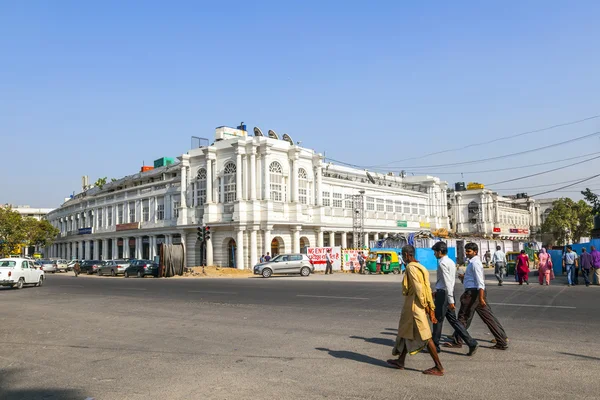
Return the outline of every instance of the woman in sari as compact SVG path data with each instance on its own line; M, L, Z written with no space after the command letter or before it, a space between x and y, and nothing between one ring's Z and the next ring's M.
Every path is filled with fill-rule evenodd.
M550 254L548 254L546 249L542 248L539 255L539 281L540 285L544 284L549 285L550 283L551 275L553 266Z
M519 281L519 285L522 285L524 280L528 286L529 284L528 279L529 269L529 259L527 255L524 250L521 250L520 254L517 258L516 269Z

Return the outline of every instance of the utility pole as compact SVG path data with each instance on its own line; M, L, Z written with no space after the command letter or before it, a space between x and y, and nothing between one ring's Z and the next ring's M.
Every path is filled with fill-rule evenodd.
M358 195L352 195L353 207L353 248L357 249L359 248L363 249L365 245L364 240L364 195L365 191L361 190Z

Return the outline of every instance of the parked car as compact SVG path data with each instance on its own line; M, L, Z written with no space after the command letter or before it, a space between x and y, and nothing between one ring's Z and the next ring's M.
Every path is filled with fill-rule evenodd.
M25 284L30 284L41 287L44 282L45 276L43 269L35 266L34 261L21 258L4 258L0 260L0 286L9 286L12 288L22 289Z
M78 261L81 264L85 260L72 260L67 263L67 270L69 271L73 271L74 267L74 266Z
M68 264L67 260L61 259L52 260L55 262L55 263L57 267L57 272L67 272L68 270Z
M108 260L103 262L98 269L98 276L105 275L109 275L114 276L124 274L125 270L129 266L131 262L126 260Z
M87 260L80 263L80 272L81 274L85 273L89 275L90 275L97 272L100 265L101 265L101 261L99 260Z
M158 278L159 270L159 265L149 260L133 260L129 266L125 269L124 274L125 278L132 276L136 276L142 278L146 275L151 275Z
M269 261L264 263L260 263L254 266L254 275L262 275L265 279L275 274L299 274L302 276L308 276L314 272L314 266L306 254L283 254L275 257Z
M54 273L58 271L58 267L55 261L47 259L42 259L44 260L40 260L42 267L43 271L45 272L49 272Z

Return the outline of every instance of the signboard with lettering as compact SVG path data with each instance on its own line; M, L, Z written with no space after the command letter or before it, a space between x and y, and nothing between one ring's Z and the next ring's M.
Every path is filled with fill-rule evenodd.
M419 226L422 228L430 228L431 226L432 225L428 222L420 222Z
M368 250L344 249L342 252L342 269L350 271L352 270L359 271L360 269L360 265L357 258L359 253L363 254L365 261L363 265L366 265L366 260L368 256Z
M513 228L512 228L508 230L510 231L508 232L513 233L519 233L518 231L520 230Z
M499 233L501 232L501 228L497 227L494 227L493 230L494 233Z
M116 231L135 230L140 228L140 223L138 222L132 222L134 223L118 224L116 226Z
M341 247L308 247L307 252L308 257L312 262L314 266L316 271L324 271L326 266L326 256L327 250L331 250L332 268L334 270L341 270L342 259L341 254Z
M404 228L408 227L408 221L404 220L397 220L397 227L406 227Z
M78 229L78 233L79 235L92 234L92 227L85 227L87 228L82 228Z

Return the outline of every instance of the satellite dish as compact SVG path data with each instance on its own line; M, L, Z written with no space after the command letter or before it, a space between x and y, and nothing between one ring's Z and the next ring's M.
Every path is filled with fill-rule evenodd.
M282 139L283 140L289 142L292 146L294 143L291 137L287 134L283 134Z
M272 130L269 130L268 133L268 137L274 139L279 139L278 135Z
M262 132L259 127L254 127L253 132L254 130L254 136L260 136L260 137L264 136Z
M375 180L369 172L367 170L366 175L367 177L371 183L375 184L376 182Z

